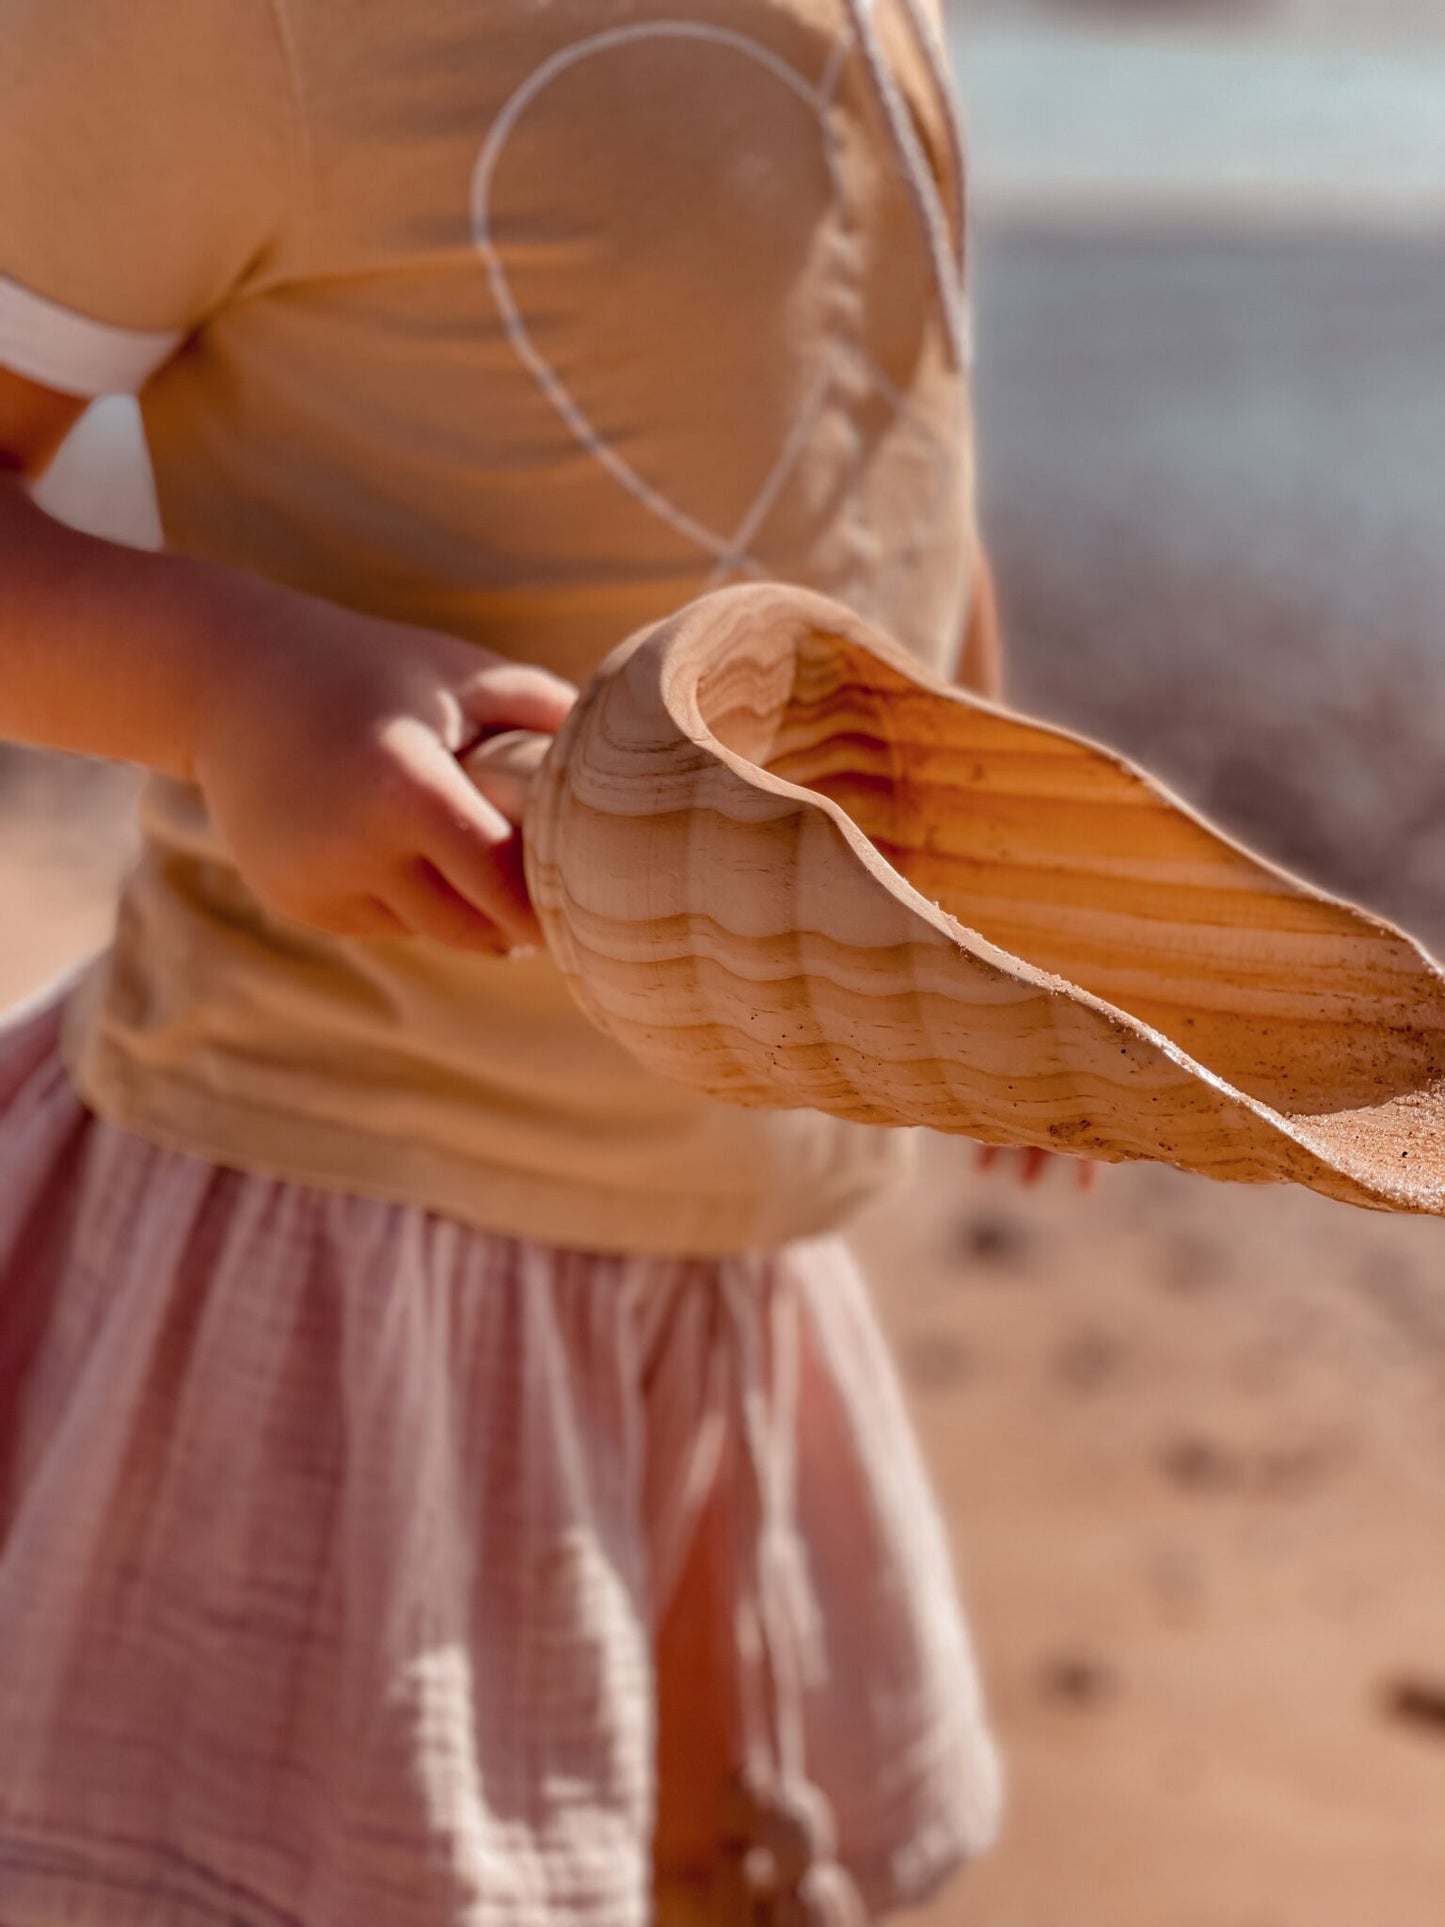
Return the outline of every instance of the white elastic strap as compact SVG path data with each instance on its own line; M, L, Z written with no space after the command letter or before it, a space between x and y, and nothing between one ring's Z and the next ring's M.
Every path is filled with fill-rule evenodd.
M185 339L183 331L144 332L116 327L80 315L0 275L0 364L15 374L71 396L93 399L110 394L135 394Z
M956 104L947 50L932 16L920 0L904 0L905 11L917 45L931 69L944 123L955 194L956 225L953 237L962 280L967 284L970 253L967 245L968 171L960 118Z
M954 256L953 245L939 195L908 112L872 20L869 0L847 0L849 14L918 219L942 312L952 361L961 370L967 370L972 360L971 335L963 292L961 263Z

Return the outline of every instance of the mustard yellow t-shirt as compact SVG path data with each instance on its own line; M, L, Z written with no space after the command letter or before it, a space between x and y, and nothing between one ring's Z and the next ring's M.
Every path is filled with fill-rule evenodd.
M748 576L796 580L853 603L937 667L951 663L968 613L975 564L968 390L938 271L962 198L943 85L906 0L877 0L871 19L887 87L845 0L0 0L0 363L74 393L139 390L167 545L375 613L448 631L582 680L616 642L712 585ZM108 1120L230 1165L418 1203L486 1227L585 1248L711 1253L769 1244L836 1224L899 1169L903 1140L803 1113L729 1110L651 1076L580 1018L547 960L492 960L419 941L332 939L265 912L240 880L196 790L155 779L144 800L145 852L120 902L115 939L72 1003L67 1050L81 1093ZM911 184L889 86L924 165Z

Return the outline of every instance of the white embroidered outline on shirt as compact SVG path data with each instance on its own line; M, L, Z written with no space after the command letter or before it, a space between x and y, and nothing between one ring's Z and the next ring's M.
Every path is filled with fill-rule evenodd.
M586 411L536 344L511 287L491 226L491 195L498 164L516 126L538 95L557 77L583 61L624 46L657 39L692 40L720 45L759 64L816 114L836 212L843 208L843 187L835 132L828 120L849 50L859 38L847 27L833 41L820 83L814 85L767 45L735 30L683 19L667 19L608 28L555 51L512 91L489 130L473 170L471 194L472 233L509 343L579 444L643 507L715 559L705 587L715 587L735 572L764 577L772 574L748 549L776 500L823 409L833 377L826 371L820 376L788 432L777 457L730 538L711 529L649 482L594 425ZM857 342L841 344L887 400L934 444L936 457L944 451L944 442ZM926 186L935 223L941 213L931 177ZM944 321L957 340L955 313L948 313ZM872 11L872 0L863 0L853 13ZM922 535L916 530L909 552L916 553ZM884 94L884 113L892 120L892 104ZM915 193L924 192L907 168Z

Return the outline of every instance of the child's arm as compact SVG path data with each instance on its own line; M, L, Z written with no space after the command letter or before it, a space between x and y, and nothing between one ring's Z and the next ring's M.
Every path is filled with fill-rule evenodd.
M265 902L300 921L354 936L413 932L462 946L493 950L540 937L525 892L515 831L470 785L454 755L482 726L556 730L576 694L568 684L449 636L367 617L233 571L177 557L138 553L67 529L37 508L26 492L78 414L79 403L15 375L0 373L0 737L138 763L198 783L243 875Z

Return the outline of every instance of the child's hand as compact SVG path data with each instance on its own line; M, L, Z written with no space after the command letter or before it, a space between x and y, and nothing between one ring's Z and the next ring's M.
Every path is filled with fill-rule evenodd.
M985 1173L995 1170L1012 1174L1016 1182L1029 1189L1037 1184L1051 1165L1060 1162L1059 1155L1034 1147L1004 1147L986 1144L978 1146L975 1156L978 1170ZM1095 1161L1082 1158L1070 1158L1075 1186L1079 1191L1088 1191L1094 1186L1099 1167Z
M306 598L263 599L262 617L212 679L192 759L194 775L243 877L264 903L290 917L331 932L356 936L415 934L456 946L495 953L540 942L541 934L527 896L516 829L470 783L455 756L481 729L510 728L555 732L577 696L570 683L442 634L360 616Z

